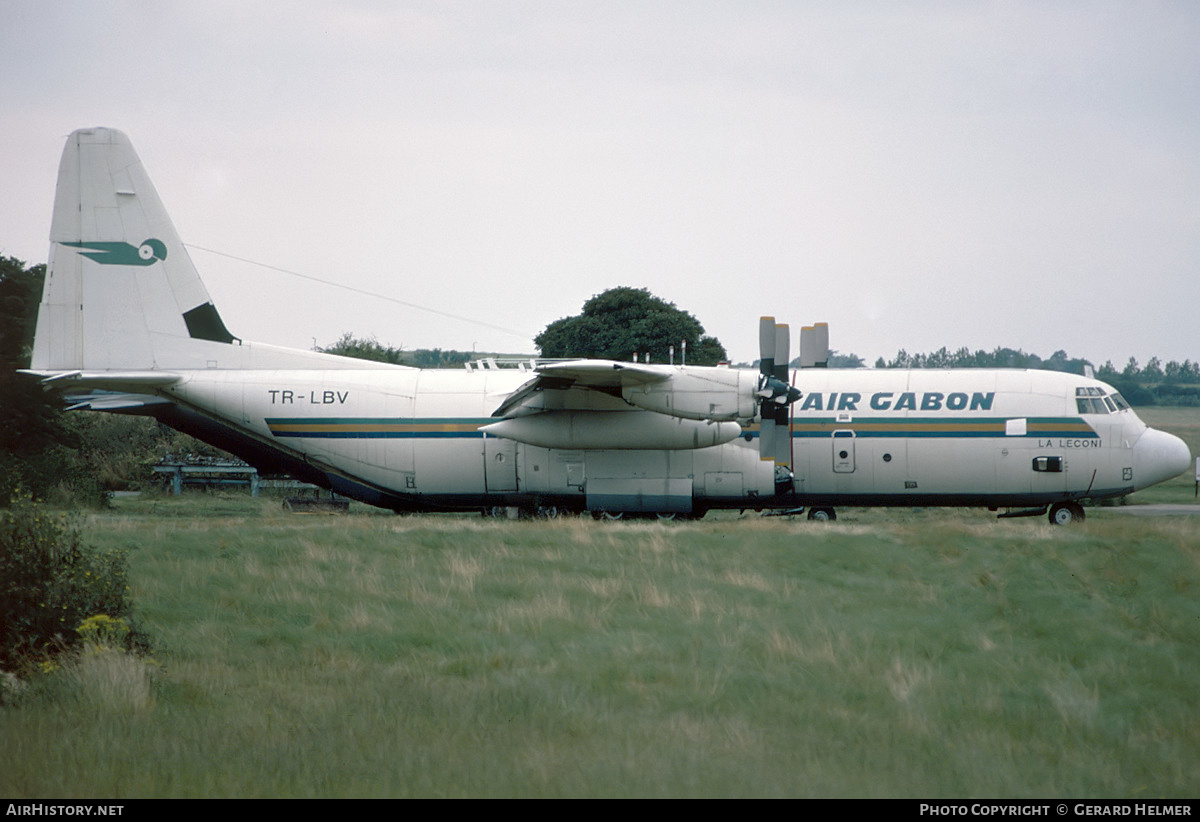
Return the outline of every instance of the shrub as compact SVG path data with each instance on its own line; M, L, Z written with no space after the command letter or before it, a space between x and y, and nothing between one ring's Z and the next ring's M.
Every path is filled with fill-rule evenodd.
M65 504L85 505L90 508L103 508L108 500L103 489L91 470L74 449L53 443L35 454L16 456L0 451L0 509L24 493L38 500L57 500Z
M76 629L90 617L102 615L126 625L130 609L126 555L120 550L102 551L84 543L64 514L50 512L27 497L17 497L7 510L0 510L0 668L11 670L80 646L84 636ZM140 641L136 631L129 631L120 638L129 647Z

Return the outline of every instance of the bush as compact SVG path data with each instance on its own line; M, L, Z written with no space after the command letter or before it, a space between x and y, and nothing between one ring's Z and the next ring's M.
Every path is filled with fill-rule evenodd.
M13 670L80 646L84 638L77 629L90 617L101 615L126 623L130 610L126 555L120 550L103 551L84 544L63 513L51 513L27 497L17 497L7 510L0 510L0 668ZM130 631L121 638L128 648L141 641L136 631Z
M55 444L48 446L37 454L16 456L0 452L0 508L4 507L24 492L38 500L54 500L64 504L84 505L90 508L100 508L106 505L107 497L96 477L74 449Z

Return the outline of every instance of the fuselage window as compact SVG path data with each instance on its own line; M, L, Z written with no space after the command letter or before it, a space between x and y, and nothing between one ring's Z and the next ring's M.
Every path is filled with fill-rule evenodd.
M1040 472L1061 473L1063 469L1062 460L1062 456L1042 456L1033 458L1032 467L1035 472Z

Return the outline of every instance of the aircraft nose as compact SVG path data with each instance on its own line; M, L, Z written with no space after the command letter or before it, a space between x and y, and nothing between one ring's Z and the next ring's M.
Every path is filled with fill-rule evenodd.
M1188 469L1191 463L1191 456L1187 444L1180 438L1166 432L1148 427L1133 446L1135 488L1144 488L1174 477Z

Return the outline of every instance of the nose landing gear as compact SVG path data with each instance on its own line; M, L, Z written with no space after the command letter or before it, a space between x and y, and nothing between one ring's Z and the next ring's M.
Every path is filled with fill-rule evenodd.
M1050 523L1056 525L1067 525L1078 522L1083 522L1086 516L1083 508L1077 501L1055 503L1050 507L1048 517Z

